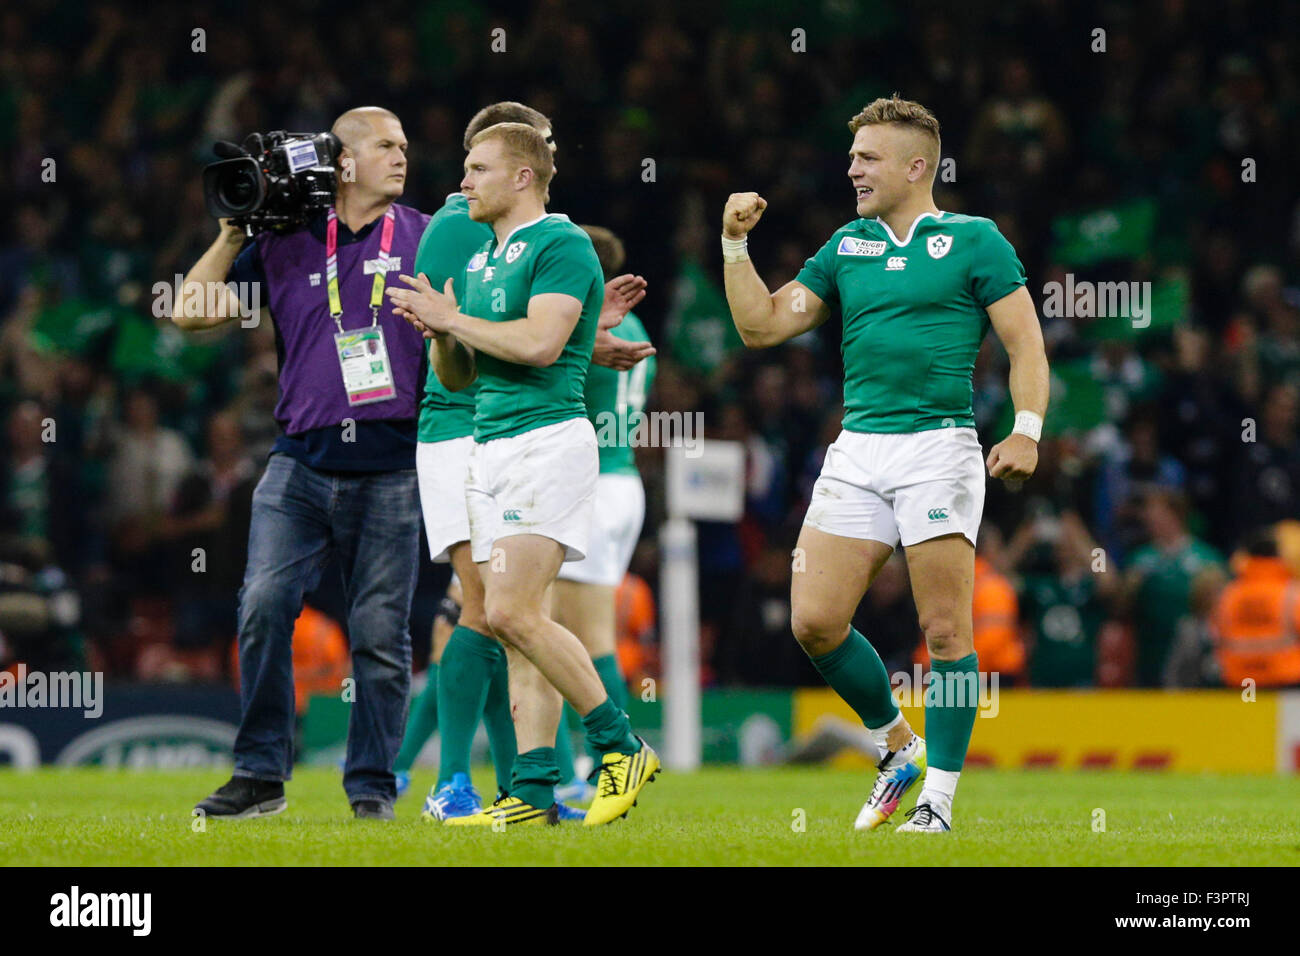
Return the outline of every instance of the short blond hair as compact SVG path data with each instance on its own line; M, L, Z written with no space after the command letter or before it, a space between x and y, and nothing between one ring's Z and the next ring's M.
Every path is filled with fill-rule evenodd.
M499 140L503 143L506 153L521 165L530 168L534 174L534 183L540 195L545 198L548 194L548 185L554 174L555 168L552 154L549 146L542 134L532 126L524 123L506 122L492 125L474 135L470 143L470 148L491 140Z
M933 147L926 157L932 173L937 167L941 148L940 125L936 117L928 109L918 102L903 99L896 93L888 98L878 98L867 105L847 123L849 128L854 135L864 126L886 124L912 130L932 141Z

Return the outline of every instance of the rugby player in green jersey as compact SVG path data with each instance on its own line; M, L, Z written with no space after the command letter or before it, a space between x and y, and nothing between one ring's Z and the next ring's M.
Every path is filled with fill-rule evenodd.
M441 386L431 362L420 407L417 461L421 504L432 561L452 563L454 575L438 614L452 626L435 626L429 673L424 690L414 702L395 767L401 793L407 788L412 763L436 727L441 729L439 775L426 800L422 816L434 820L480 812L481 801L470 780L470 752L475 731L482 714L497 774L498 789L508 789L515 752L515 737L510 712L504 651L487 626L483 608L483 586L471 557L464 487L472 436L476 385L455 393ZM492 235L491 225L471 219L465 195L453 192L430 221L420 241L413 271L426 277L434 288L443 288L447 279L461 275L468 260ZM607 330L644 297L645 279L627 274L610 278L605 287L605 300L592 361L611 370L626 369L654 350L611 335ZM504 100L481 109L470 121L463 136L466 152L475 134L499 122L524 122L539 130L555 152L551 119L523 104Z
M574 633L586 648L611 700L621 709L627 709L628 691L616 653L616 620L615 593L626 574L644 523L645 495L634 452L635 433L644 420L644 407L656 370L656 360L651 356L626 371L591 365L583 389L587 415L596 431L599 449L599 473L590 549L584 560L563 564L554 588L553 615L557 622ZM626 257L622 241L608 229L584 224L581 228L590 236L605 277L611 278L623 268ZM611 333L624 341L646 343L650 340L639 318L631 311ZM560 788L565 800L587 794L590 788L577 780L569 788ZM562 721L561 735L567 733Z
M792 587L792 631L826 681L860 716L882 753L875 785L854 825L869 830L889 819L906 791L924 775L922 790L900 831L945 832L951 828L953 799L976 715L978 664L973 648L972 602L974 546L984 501L984 465L992 477L1019 483L1033 474L1048 395L1048 365L1036 312L1017 254L989 219L941 212L931 196L940 154L939 123L923 105L896 97L874 101L848 123L853 136L848 174L856 194L856 219L838 230L793 280L771 294L747 257L746 239L767 204L755 192L731 194L722 213L725 291L736 327L748 348L775 346L823 324L837 308L841 314L845 413L842 433L829 448L799 537ZM906 553L916 607L932 663L932 679L925 696L926 740L913 733L891 695L890 678L872 645L850 623L867 588L900 541ZM990 323L1010 356L1010 390L1017 413L1014 431L983 457L972 415L972 373L977 352Z
M434 366L442 385L455 392L479 380L466 490L473 558L484 583L487 624L508 647L510 691L518 749L509 792L481 813L447 820L448 825L556 823L554 788L560 777L554 746L563 697L582 718L590 745L603 756L596 796L583 821L592 826L624 816L659 769L659 758L632 730L626 714L612 702L580 640L549 618L548 592L564 560L581 560L587 553L599 460L595 431L586 416L583 391L603 298L603 276L589 237L563 216L545 212L547 188L555 167L546 139L529 124L497 123L472 140L462 187L472 219L492 224L493 236L468 262L459 282L465 300L459 306L451 278L439 293L421 276L410 290L389 290L397 311L434 339Z

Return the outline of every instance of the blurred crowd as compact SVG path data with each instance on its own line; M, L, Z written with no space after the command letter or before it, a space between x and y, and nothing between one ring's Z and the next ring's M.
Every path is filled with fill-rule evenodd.
M517 98L553 117L559 149L551 209L615 230L650 292L639 312L659 347L660 369L648 408L702 413L707 437L743 441L748 455L744 520L699 527L705 682L710 684L820 684L789 632L790 555L811 487L841 418L838 321L774 351L745 352L732 328L721 289L718 220L727 192L756 189L770 202L750 251L772 288L785 283L852 212L846 121L868 101L896 90L931 107L944 127L939 208L991 217L1020 253L1041 311L1054 382L1038 474L1021 489L989 484L976 601L983 663L1032 686L1200 686L1232 679L1215 643L1232 579L1269 567L1283 590L1298 572L1291 521L1300 518L1300 193L1289 161L1300 149L1300 12L1292 4L1155 1L1090 8L1056 0L950 8L882 3L578 4L367 3L158 3L33 0L0 10L0 155L9 221L0 248L0 663L22 659L35 669L87 665L142 679L219 679L227 673L252 491L275 433L276 349L270 325L188 336L171 327L159 299L214 238L200 183L214 141L272 129L323 131L344 108L376 103L401 116L411 147L406 203L432 213L459 184L464 122L486 102ZM656 529L663 513L663 469L656 450L640 449L650 513L625 591L624 663L631 677L655 673ZM902 555L895 556L863 603L857 623L895 670L917 659L919 637ZM1148 315L1046 314L1049 283L1132 282L1150 290ZM1011 428L1006 355L991 337L975 367L975 416L986 448ZM416 608L436 601L444 579L424 573Z

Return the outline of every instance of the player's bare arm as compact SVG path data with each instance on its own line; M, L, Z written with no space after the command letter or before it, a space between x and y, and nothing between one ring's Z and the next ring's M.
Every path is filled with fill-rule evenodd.
M433 338L430 348L430 359L440 383L450 391L455 392L466 388L476 380L477 374L473 351L453 336L444 335Z
M450 391L459 391L469 386L477 376L472 350L448 334L435 330L440 314L455 313L458 307L453 289L453 280L448 277L442 294L434 291L426 275L421 272L417 277L399 276L411 289L391 288L387 291L395 313L405 319L430 341L429 358L442 385Z
M1026 287L1022 287L988 306L987 311L994 330L1007 351L1010 361L1010 392L1017 415L1027 412L1037 417L1039 428L1047 409L1049 394L1049 370L1041 328L1031 296ZM986 462L991 477L1013 481L1022 481L1032 476L1038 461L1037 438L1017 430L991 449ZM1024 427L1019 420L1016 429Z
M629 369L644 359L656 353L655 347L645 342L630 342L612 335L608 330L620 324L627 313L645 298L647 284L645 278L628 273L615 277L605 284L605 293L592 355L592 363L621 371Z
M445 330L476 352L481 351L506 361L542 368L552 365L560 356L581 316L582 302L573 296L561 293L545 293L530 297L527 315L523 318L504 322L495 322L453 312Z
M723 213L724 273L726 296L733 321L744 344L750 348L763 348L780 344L822 324L830 314L830 308L801 282L791 281L773 294L758 275L748 255L739 250L725 249L728 240L734 244L743 241L760 219L768 203L756 193L733 193L728 199Z

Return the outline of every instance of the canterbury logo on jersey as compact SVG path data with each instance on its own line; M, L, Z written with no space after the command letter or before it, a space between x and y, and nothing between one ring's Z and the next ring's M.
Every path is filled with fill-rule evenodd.
M900 271L906 268L907 257L899 256L894 256L887 259L886 271Z
M932 509L927 512L927 516L929 520L933 521L948 520L949 516L946 508L938 508L936 509Z
M886 251L887 243L883 241L870 241L847 236L842 238L837 254L844 255L867 256L880 256Z
M503 520L508 521L521 521L521 514L519 510L515 510L506 510L503 514Z

